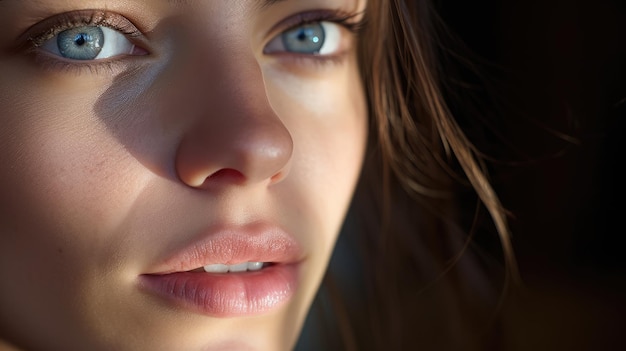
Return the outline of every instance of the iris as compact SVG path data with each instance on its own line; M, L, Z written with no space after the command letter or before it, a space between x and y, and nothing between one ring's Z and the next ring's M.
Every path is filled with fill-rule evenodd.
M321 23L313 23L300 26L296 28L287 31L282 34L282 42L285 49L291 52L307 54L314 54L319 53L325 42L325 31Z
M100 27L92 26L87 26L66 30L58 34L57 41L58 48L61 55L66 58L74 60L92 60L96 58L102 49L104 42L104 33Z

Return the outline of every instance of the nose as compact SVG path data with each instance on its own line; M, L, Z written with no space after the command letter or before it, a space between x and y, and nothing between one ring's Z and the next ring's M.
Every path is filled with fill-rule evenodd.
M192 122L188 124L176 151L175 167L179 179L190 187L206 189L220 185L247 185L258 183L275 184L286 177L293 151L293 141L289 132L269 103L261 70L255 58L248 58L222 63L209 75L200 79L191 94L202 98L195 100L199 109L191 109L193 115Z

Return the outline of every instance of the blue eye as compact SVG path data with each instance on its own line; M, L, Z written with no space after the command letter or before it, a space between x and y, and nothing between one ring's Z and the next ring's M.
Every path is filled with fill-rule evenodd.
M319 22L314 24L308 24L282 33L281 38L283 46L289 51L299 53L319 53L320 49L323 47L325 39L325 33L324 28Z
M89 60L102 59L132 53L135 46L122 33L104 26L84 26L66 30L61 32L41 45L42 49L56 55L72 60Z
M287 52L300 54L317 55L330 55L336 53L340 47L342 36L340 25L332 22L325 21L313 23L305 24L292 28L281 33L270 41L264 49L264 54L269 54L281 52Z

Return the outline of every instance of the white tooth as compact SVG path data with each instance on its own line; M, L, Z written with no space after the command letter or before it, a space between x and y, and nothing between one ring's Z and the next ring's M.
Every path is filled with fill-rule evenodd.
M248 264L247 262L246 262L238 264L232 265L231 265L227 268L229 268L229 272L244 272L247 270Z
M216 273L224 273L228 272L229 268L229 266L224 264L210 264L212 265L207 265L203 267L205 271L205 272Z
M248 262L247 265L247 269L250 271L255 271L260 270L263 266L263 262Z

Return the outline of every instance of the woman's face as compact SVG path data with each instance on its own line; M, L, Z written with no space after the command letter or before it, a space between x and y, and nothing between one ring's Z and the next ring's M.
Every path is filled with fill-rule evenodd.
M366 141L366 109L357 64L354 24L360 20L365 0L239 0L235 1L125 0L0 0L0 205L0 341L22 349L111 350L278 350L292 347L323 274L359 174Z

